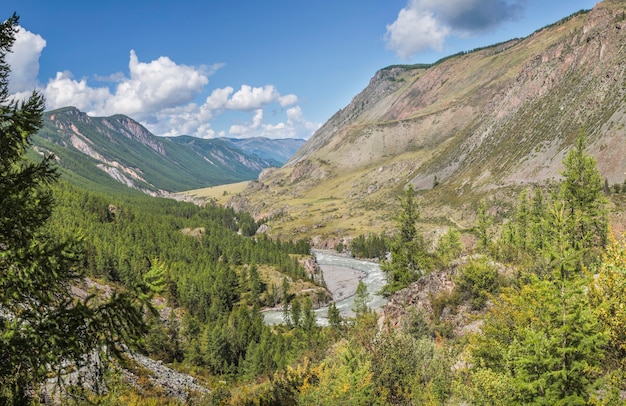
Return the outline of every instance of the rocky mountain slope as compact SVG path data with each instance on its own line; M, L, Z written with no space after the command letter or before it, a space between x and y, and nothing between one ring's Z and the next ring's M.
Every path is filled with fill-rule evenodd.
M168 138L155 136L131 118L121 115L106 117L91 117L75 108L69 107L45 113L43 127L33 139L35 149L41 153L51 152L55 154L59 165L69 180L83 184L90 182L98 186L120 183L132 188L156 195L214 185L237 182L256 178L263 169L274 165L282 165L287 159L304 141L300 140L279 140L257 139L256 145L229 139L201 139L185 136ZM267 159L260 156L265 143L265 148L283 152L272 155L266 154Z
M240 196L234 197L231 205L252 211L259 217L271 217L275 234L290 236L310 235L343 236L387 229L397 204L398 193L410 183L419 191L425 220L437 224L454 224L469 228L477 200L484 198L505 202L514 199L515 191L530 184L543 184L560 176L561 162L581 128L588 133L589 152L597 158L599 170L609 183L623 183L626 170L626 5L623 1L605 0L590 11L576 13L527 37L446 58L432 65L393 66L379 70L364 90L320 128L283 168L266 171Z

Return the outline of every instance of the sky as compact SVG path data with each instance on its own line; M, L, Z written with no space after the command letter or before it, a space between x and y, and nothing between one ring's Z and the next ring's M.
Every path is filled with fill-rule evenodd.
M11 54L6 56L12 70L9 91L17 97L24 97L36 89L45 95L47 111L72 105L92 116L126 115L138 121L154 134L161 136L191 135L202 138L229 137L308 138L335 113L349 104L352 98L365 88L378 69L395 64L430 63L448 55L528 35L579 10L594 8L595 0L320 0L313 1L275 0L185 0L169 1L109 0L105 1L65 0L1 0L0 18L8 18L14 11L20 18L20 28Z

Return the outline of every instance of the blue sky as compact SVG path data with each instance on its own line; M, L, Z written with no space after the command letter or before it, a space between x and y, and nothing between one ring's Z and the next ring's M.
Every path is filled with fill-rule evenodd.
M10 90L18 96L37 88L45 94L48 109L73 105L91 115L104 116L121 113L138 120L156 135L191 135L199 137L235 137L306 138L364 88L377 70L392 64L433 62L447 55L527 35L576 11L594 7L596 0L319 0L315 1L253 0L227 1L210 0L146 1L3 0L0 4L4 19L15 12L19 15L21 28L13 53L7 58L13 69Z

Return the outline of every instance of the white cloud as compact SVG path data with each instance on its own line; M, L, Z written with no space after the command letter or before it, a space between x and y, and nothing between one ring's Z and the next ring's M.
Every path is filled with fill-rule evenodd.
M282 107L286 107L292 105L294 105L298 103L298 98L296 95L292 94L287 94L289 95L282 96L279 98L279 102L281 106Z
M273 84L257 87L244 84L237 90L231 86L213 89L201 105L193 101L205 91L209 77L225 64L204 65L197 67L178 64L165 56L149 62L141 62L134 50L130 50L128 75L119 72L104 76L94 76L93 80L102 83L99 87L90 86L87 78L75 79L69 71L59 72L45 84L41 90L45 97L48 110L72 105L93 116L106 116L116 114L125 114L140 122L155 134L167 136L186 135L208 138L227 135L225 131L213 129L214 119L223 114L235 114L238 110L251 114L250 122L234 125L229 128L229 134L240 136L295 137L308 138L319 125L307 122L302 115L296 94L281 95ZM38 60L46 41L38 35L20 29L11 66L16 75L11 77L12 93L16 97L25 95L24 89L33 89L37 86ZM294 106L281 113L286 115L286 121L270 124L266 122L263 109L274 104L283 108Z
M131 50L129 66L130 78L119 82L114 95L105 103L103 114L110 114L122 113L140 119L144 118L161 110L178 106L190 102L203 91L208 82L207 76L194 67L177 64L167 57L161 57L148 63L139 62L134 50Z
M37 78L39 71L39 59L42 51L46 45L46 41L40 35L32 33L21 27L18 27L18 31L11 52L6 55L6 62L10 65L11 69L9 80L9 93L27 92L31 92L37 87Z
M400 58L407 59L426 49L442 50L445 40L451 35L466 36L491 30L507 21L515 20L523 14L526 0L409 0L406 6L400 10L397 19L386 27L385 39L388 47L394 51Z
M56 77L48 82L44 90L47 108L51 109L69 106L73 106L90 114L94 114L98 112L104 104L111 96L110 90L106 87L93 88L88 86L87 82L84 78L79 81L74 80L70 72L57 72Z
M408 59L423 50L431 48L441 52L445 38L450 34L450 29L440 24L433 13L419 8L419 3L416 1L411 1L406 9L405 7L399 12L398 17L393 23L387 26L387 32L385 38L389 48L393 49L400 58L404 59Z
M148 63L139 62L136 54L131 49L129 67L130 77L125 77L118 74L111 75L107 79L116 81L115 90L112 94L108 87L94 88L90 87L84 78L79 81L74 80L70 73L57 73L56 77L50 80L44 89L44 93L49 108L57 108L72 105L93 115L101 115L124 114L138 120L147 120L153 115L163 110L180 106L190 102L203 91L208 82L208 78L200 70L190 66L176 64L167 57L162 57Z
M313 123L306 120L300 106L295 106L286 111L287 121L270 124L263 123L263 111L259 109L255 111L254 115L250 123L232 125L228 132L230 136L241 138L254 137L281 138L308 138L314 131L320 127L320 124Z
M263 87L252 87L248 85L242 85L240 90L233 94L229 101L225 105L226 108L232 110L243 110L245 111L258 109L273 102L275 102L281 97L273 85L267 85Z

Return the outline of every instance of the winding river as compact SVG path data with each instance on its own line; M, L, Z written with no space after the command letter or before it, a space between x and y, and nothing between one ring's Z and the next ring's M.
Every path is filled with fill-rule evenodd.
M376 294L385 284L385 276L377 263L355 259L350 257L337 255L328 251L312 250L323 273L329 289L333 295L338 309L343 317L353 316L354 298L354 291L360 279L364 282L368 289L369 295L368 307L374 310L380 310L386 303L386 298ZM278 324L283 323L283 312L278 310L263 312L265 323L270 324ZM328 306L315 310L318 325L328 325L327 316Z

